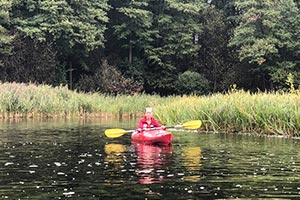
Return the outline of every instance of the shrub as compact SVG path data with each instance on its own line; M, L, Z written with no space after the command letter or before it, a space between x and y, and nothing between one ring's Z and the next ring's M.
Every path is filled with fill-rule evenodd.
M189 71L185 71L185 72L179 75L178 77L177 84L177 90L179 94L194 94L201 95L206 94L209 90L209 83L207 79L200 74L196 72Z
M131 94L140 93L142 90L142 85L131 79L127 78L125 78L119 70L114 66L109 65L106 60L103 60L101 65L99 69L97 69L95 75L83 75L80 79L77 88L82 91L89 92L100 92L102 93L115 95L120 94Z

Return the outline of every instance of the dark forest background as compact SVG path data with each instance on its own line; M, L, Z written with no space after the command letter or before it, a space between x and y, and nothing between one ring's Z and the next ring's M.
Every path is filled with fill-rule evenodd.
M252 91L260 90L264 91L288 89L287 79L293 79L295 86L299 86L300 76L300 4L298 0L0 0L0 82L42 83L52 85L68 85L70 89L88 92L98 92L108 94L123 94L154 93L163 95L184 94L205 94L225 91L233 85Z

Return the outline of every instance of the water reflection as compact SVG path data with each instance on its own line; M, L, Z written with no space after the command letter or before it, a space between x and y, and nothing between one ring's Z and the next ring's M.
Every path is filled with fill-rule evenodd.
M0 122L0 199L110 199L163 199L167 200L178 199L272 199L299 199L300 193L299 183L300 179L300 154L298 150L300 146L300 140L278 138L243 136L231 134L198 134L183 132L175 132L173 146L164 147L131 143L130 134L112 140L104 137L103 132L106 128L115 126L115 123L96 121L92 122L72 121L61 121L59 125L52 121L44 122ZM136 123L117 122L117 127L132 128Z
M184 178L186 181L195 182L199 181L201 177L200 178L199 172L201 165L200 160L201 162L201 148L199 147L182 147L182 163L184 167L186 167L189 172L189 174L184 176Z
M127 151L127 147L124 145L120 144L116 144L112 143L113 144L105 144L104 150L107 156L106 155L105 162L106 162L118 164L122 164L123 160L122 157L122 153L126 152Z
M144 184L150 184L154 183L163 182L167 177L168 168L172 162L172 158L173 146L161 146L145 144L138 143L134 143L128 147L126 145L114 143L109 144L105 144L104 149L106 156L104 162L107 166L107 173L113 174L111 173L117 174L121 172L130 171L134 171L139 183ZM126 166L129 162L130 166ZM106 181L112 181L111 179Z
M159 182L163 182L166 177L167 172L168 168L167 168L172 161L172 160L171 156L173 151L173 147L171 145L165 146L149 145L143 144L135 143L133 144L137 153L137 166L136 173L139 178L139 183L144 184L150 184Z

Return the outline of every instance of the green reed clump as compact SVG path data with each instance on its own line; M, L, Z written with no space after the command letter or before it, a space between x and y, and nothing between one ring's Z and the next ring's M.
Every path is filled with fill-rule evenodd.
M65 87L59 87L53 88L49 86L45 85L24 84L10 83L2 83L0 86L0 112L3 114L14 114L19 113L25 115L43 114L47 115L54 114L62 114L68 112L72 112L74 109L69 109L70 105L68 102L72 99L74 93L70 91Z
M238 132L273 134L278 134L294 136L299 134L300 126L300 95L296 93L279 93L275 92L271 93L262 93L262 92L253 94L241 90L227 93L228 94L217 94L199 97L195 96L177 97L177 100L167 105L161 105L159 108L159 113L157 116L163 121L170 123L193 119L202 119L204 123L203 126L203 130L209 131Z
M69 90L66 86L51 87L47 85L43 85L11 83L0 83L0 113L2 118L11 117L18 117L19 115L32 117L36 116L55 117L64 117L81 116L89 114L107 114L111 116L116 116L141 115L144 111L145 107L150 106L154 107L165 100L156 95L149 95L143 94L135 96L130 96L120 95L116 96L104 95L96 93L82 93Z
M203 122L202 131L229 132L237 132L261 134L277 134L291 136L298 136L300 128L300 93L297 89L293 92L252 93L241 90L233 90L225 94L216 94L205 96L198 96L194 95L184 96L175 96L161 97L157 95L150 95L142 94L134 96L130 96L120 95L116 96L104 95L96 93L82 93L69 90L66 86L52 87L45 85L6 83L0 83L0 117L4 118L9 117L50 117L61 117L94 116L94 115L103 117L103 115L113 117L134 117L141 116L144 112L146 107L150 106L154 108L154 114L160 122L166 125L174 125L186 122L190 120L201 119Z

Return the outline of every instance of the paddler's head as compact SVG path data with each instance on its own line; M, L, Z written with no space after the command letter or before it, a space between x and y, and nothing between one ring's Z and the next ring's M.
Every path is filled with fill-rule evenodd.
M146 110L145 114L146 118L151 118L153 116L152 109L151 107L147 107Z

